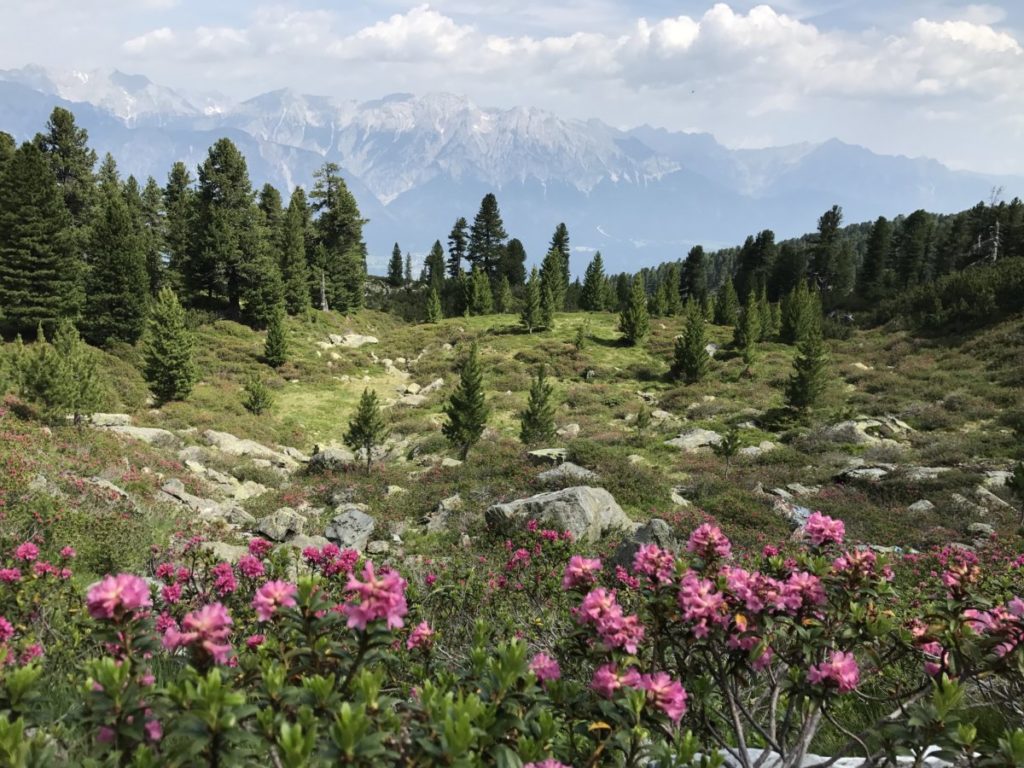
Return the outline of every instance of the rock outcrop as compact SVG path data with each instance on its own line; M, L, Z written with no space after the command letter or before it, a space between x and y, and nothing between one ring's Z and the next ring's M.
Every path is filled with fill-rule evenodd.
M561 531L569 531L576 539L592 543L597 541L605 534L613 530L631 530L636 526L606 489L586 486L576 486L505 503L492 505L486 512L486 520L489 526L497 530L505 530L531 519L537 520L550 528Z

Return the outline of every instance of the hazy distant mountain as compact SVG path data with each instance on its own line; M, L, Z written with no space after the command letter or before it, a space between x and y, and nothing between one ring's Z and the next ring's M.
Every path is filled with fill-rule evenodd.
M456 216L471 218L486 191L497 193L508 232L524 241L532 260L539 260L557 222L567 222L575 249L573 270L580 273L593 249L601 249L612 271L679 257L697 241L712 247L739 243L748 234L769 226L782 238L812 230L819 214L834 203L842 205L850 222L915 210L954 211L988 198L992 187L1003 186L1007 195L1024 194L1024 180L952 171L934 160L884 156L835 140L756 150L729 150L708 134L674 132L645 126L622 132L598 120L568 120L536 108L484 109L463 96L396 94L366 103L279 90L236 104L216 94L189 95L122 72L57 73L31 66L0 72L0 128L24 140L40 130L55 103L72 109L98 152L112 152L123 172L163 179L173 160L196 166L216 138L228 134L246 155L254 185L310 186L313 171L326 159L340 164L369 222L366 232L373 267L383 267L393 241L418 254L426 251L435 238L443 241Z

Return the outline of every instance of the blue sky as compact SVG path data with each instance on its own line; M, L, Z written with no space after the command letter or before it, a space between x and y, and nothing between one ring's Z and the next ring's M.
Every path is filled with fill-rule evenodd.
M396 91L462 93L487 106L531 105L551 109L568 118L598 117L620 127L647 123L672 129L710 132L728 146L749 147L838 138L883 152L935 157L957 168L1024 174L1024 24L1024 1L970 3L939 0L777 0L773 2L673 0L566 0L557 4L535 0L334 1L191 0L0 0L0 68L34 63L61 69L119 68L189 92L218 91L238 100L282 86L343 99L371 99Z

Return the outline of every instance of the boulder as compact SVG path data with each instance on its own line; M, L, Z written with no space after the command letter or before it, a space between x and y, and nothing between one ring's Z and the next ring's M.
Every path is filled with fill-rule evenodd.
M567 438L576 438L580 433L581 429L579 423L570 423L556 430L556 434L560 437Z
M389 497L402 494L407 493L407 489L403 487L396 485L388 485L386 488L386 496Z
M367 554L372 555L387 555L390 551L390 543L382 540L377 540L367 543L366 550Z
M367 335L362 335L354 333L350 333L342 335L330 334L329 339L333 345L349 348L358 348L368 344L376 344L380 341L375 337Z
M445 380L442 378L438 378L420 389L419 394L426 395L441 389L445 385Z
M722 436L716 432L700 428L695 428L682 433L675 438L665 441L665 445L677 448L686 452L693 452L720 444L722 440Z
M613 566L621 566L631 571L634 557L641 546L647 544L655 544L660 548L672 551L678 551L680 543L667 522L659 518L653 518L634 531L631 535L620 544L613 555L611 562Z
M777 449L779 445L771 441L764 440L756 446L746 446L738 450L739 454L744 456L753 457L759 456L763 453Z
M954 510L962 514L975 517L988 517L988 509L972 501L961 494L957 493L953 493L950 498L950 503Z
M298 462L286 454L268 447L252 440L240 438L228 433L211 430L205 430L202 437L209 445L226 454L254 459L260 459L268 461L273 465L289 471L297 470Z
M871 417L860 416L856 418L838 423L824 429L823 435L834 442L847 444L862 445L895 444L906 437L913 429L906 423L893 416Z
M333 472L340 471L355 462L355 455L347 449L331 447L318 450L310 459L308 463L308 470L312 473Z
M443 457L440 463L441 467L446 468L454 468L462 466L463 462L461 460L450 457Z
M248 554L248 548L244 546L230 544L225 542L217 541L207 541L201 543L200 548L205 551L210 552L214 559L231 563L235 563Z
M547 464L556 465L565 461L567 457L567 450L563 448L543 448L529 451L527 455L530 461L535 464Z
M343 548L350 548L360 551L364 550L376 526L376 521L357 505L349 505L336 508L336 513L326 528L324 535L331 541Z
M281 542L292 536L302 534L306 523L306 518L290 507L283 507L260 520L257 527L258 531L271 540Z
M102 428L130 426L132 423L132 419L130 415L122 413L93 413L88 418L89 423L95 427Z
M321 549L330 543L328 539L322 536L312 536L304 534L298 534L279 546L298 550L300 553L307 548L312 548Z
M935 509L935 505L930 501L925 499L921 499L907 507L908 511L915 514L925 514Z
M548 483L562 483L566 482L577 483L596 482L599 478L598 474L592 471L571 462L564 462L558 466L540 473L537 477L541 482Z
M214 510L220 505L217 501L192 494L187 491L182 481L176 478L172 478L165 482L156 495L157 501L165 501L180 504L197 513Z
M689 489L684 486L676 486L671 489L670 496L671 502L677 506L686 507L692 506L692 504L684 495Z
M463 504L461 496L457 493L452 496L446 498L440 501L434 511L428 515L425 521L426 529L430 532L438 532L446 530L450 527L454 514L462 510Z
M101 477L92 477L83 481L96 488L113 500L124 501L130 501L129 494L123 489L111 482Z
M987 488L1003 487L1009 483L1013 476L1013 472L1006 470L989 470L984 472L984 478L981 484Z
M606 489L586 486L576 486L505 503L492 505L486 512L486 523L495 530L506 530L534 518L555 530L571 532L575 539L594 543L611 530L633 530L634 524Z
M716 353L720 348L718 344L710 342L705 345L705 350L709 357L714 358Z
M655 409L650 413L652 420L657 422L666 421L674 419L674 415L662 409Z
M821 490L820 486L808 486L795 482L787 484L786 488L795 495L800 496L806 496L819 494Z
M775 513L787 521L794 530L801 528L805 525L812 512L809 508L798 505L780 498L776 498L772 504L772 508Z
M420 393L422 388L418 383L412 382L405 386L404 393L411 395L416 395Z
M183 444L180 438L167 430L158 428L115 425L103 429L125 437L159 447L177 449Z
M985 508L990 509L1013 510L1012 506L987 488L982 485L975 487L973 494L976 501Z
M416 407L421 406L427 402L427 396L420 394L406 394L398 399L398 404L409 407Z
M943 473L950 471L949 467L908 466L904 470L904 477L909 481L918 482L935 480Z
M985 541L992 537L995 533L995 529L987 523L976 522L968 525L966 531L974 540L976 544L980 541Z
M256 523L256 519L242 507L231 501L226 501L199 513L198 517L200 521L210 523L223 523L233 526L251 526Z

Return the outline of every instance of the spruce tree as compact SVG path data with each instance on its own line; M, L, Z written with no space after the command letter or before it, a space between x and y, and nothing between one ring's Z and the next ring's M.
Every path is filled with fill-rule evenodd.
M479 210L470 229L468 246L466 256L472 266L481 268L489 278L496 277L503 253L503 248L507 235L503 224L495 195L489 192L482 200Z
M102 401L102 393L95 354L80 338L79 334L70 320L62 318L57 325L52 344L47 343L40 332L36 343L30 350L23 374L22 395L39 406L45 419L56 424L65 423L66 417L70 415L75 425L80 426L84 418L98 409Z
M160 292L151 310L144 353L145 359L145 376L155 396L161 401L184 400L191 392L198 378L198 372L194 359L195 340L191 331L187 328L185 313L173 291L165 287Z
M526 286L521 314L521 323L531 335L534 330L542 325L540 281L538 271L535 266L531 271L530 277Z
M468 223L464 217L458 217L449 235L448 242L449 246L447 264L448 277L456 280L463 270L462 261L466 259L469 244Z
M538 369L531 385L526 409L520 415L520 439L523 444L530 445L549 441L555 436L555 405L553 401L553 386L547 383L545 366L541 365Z
M570 257L571 253L569 233L565 223L559 223L554 232L548 250L555 251L559 254L561 262L561 284L567 287L571 280L571 276ZM558 305L560 309L564 308L564 295L560 297L556 295L555 299L560 301Z
M388 265L387 280L388 285L396 288L403 286L403 262L402 253L399 244L395 242Z
M805 281L800 281L788 295L783 298L781 309L781 322L780 335L782 340L790 345L796 343L805 337L808 328L813 319L812 312L811 298Z
M280 270L285 308L288 313L294 315L306 312L310 307L310 278L306 251L307 239L308 207L305 195L301 187L296 187L292 194L281 222L280 249Z
M471 275L472 289L471 312L474 315L487 315L493 313L493 296L490 281L485 271L480 268L474 267Z
M555 309L559 311L564 308L565 295L568 287L564 281L563 266L563 257L560 251L553 248L547 252L540 269L542 297L545 290L550 290L554 304Z
M502 276L507 278L510 285L523 285L526 280L526 269L525 264L527 256L524 246L518 238L511 238L504 249L501 270Z
M665 286L665 304L666 314L670 316L680 316L683 312L683 304L679 288L681 281L681 270L678 263L670 263L661 284Z
M90 209L94 195L94 168L97 158L96 153L88 147L88 132L77 125L73 113L61 107L54 107L44 132L36 135L33 142L46 156L53 177L58 185L66 210L70 214L72 226L75 232L83 232L88 226L91 213Z
M759 340L764 341L774 336L772 325L771 307L767 295L766 287L762 284L757 299L757 308L759 320Z
M708 276L707 259L703 247L695 244L690 250L684 263L680 279L680 293L683 298L695 300L701 304L708 295Z
M53 329L61 318L74 318L79 312L83 297L80 263L75 254L71 220L50 167L42 152L33 144L25 143L14 152L0 180L0 322L8 332L32 334L40 323L47 329Z
M668 300L665 282L660 280L653 293L649 298L648 303L649 315L656 317L664 317L667 313L667 308Z
M508 276L503 274L499 283L496 301L496 308L499 313L511 313L514 309L515 302Z
M711 360L706 348L707 344L704 315L698 303L692 299L687 304L685 311L685 324L683 334L676 338L673 364L671 373L674 378L681 379L687 383L694 383L703 379L710 369Z
M361 453L365 456L367 475L371 470L374 449L382 446L388 437L389 431L375 391L365 388L356 411L349 423L344 439L345 444L357 455Z
M145 247L140 228L134 226L125 195L116 177L101 184L96 203L93 207L94 217L89 235L88 255L90 267L86 281L86 298L82 324L88 340L99 347L118 339L133 345L144 332L150 292L150 277L147 271Z
M739 315L739 301L732 280L727 278L719 289L714 307L714 324L719 325L735 326Z
M552 287L541 279L541 287L540 319L543 327L547 330L554 330L556 306L557 306Z
M892 227L889 221L884 217L879 217L874 223L870 232L862 265L858 277L858 289L860 294L867 299L878 299L884 294L887 275L890 269L890 256L892 240Z
M363 228L367 221L362 218L356 201L341 175L339 165L328 161L314 173L315 184L310 194L315 220L312 225L315 257L313 276L315 295L319 295L322 284L325 303L337 311L350 312L363 306L363 288L366 270L366 247L363 237Z
M479 362L477 345L474 343L467 358L461 367L459 384L443 410L448 420L442 427L442 432L450 444L459 450L461 459L465 460L470 449L482 436L488 415L483 388L481 367Z
M254 415L259 416L270 409L273 403L273 394L258 374L251 374L243 386L244 396L242 404L245 409Z
M266 363L272 367L279 368L287 361L288 353L288 345L285 324L285 313L283 307L279 306L271 315L268 323L263 356Z
M332 305L335 310L344 313L352 313L362 308L364 304L365 267L364 262L364 256L359 249L354 248L342 255L339 265L338 279Z
M431 286L426 303L426 322L432 324L439 322L443 315L439 294L436 287Z
M194 227L195 203L195 195L190 174L184 163L176 162L169 173L167 183L163 190L164 228L165 245L168 259L167 266L170 284L179 287L183 286L190 256L191 240Z
M256 329L266 328L275 312L283 305L285 294L278 261L273 256L268 245L262 223L257 217L258 212L253 208L249 215L249 227L240 241L247 255L240 268L238 291L245 318L249 325Z
M149 177L139 199L141 222L143 226L142 235L142 247L145 257L146 269L149 280L149 292L151 297L155 297L164 281L164 253L166 249L164 223L163 192L154 178Z
M754 362L756 351L756 345L761 336L760 317L759 305L755 293L752 291L748 293L746 304L742 311L734 332L733 344L741 351L742 357L748 371Z
M819 403L826 390L828 382L828 352L822 337L820 315L809 322L804 336L799 343L794 361L794 371L787 383L785 391L785 402L789 407L802 412L807 412Z
M649 332L649 316L647 306L647 300L641 275L637 274L633 279L627 303L620 315L619 329L628 345L638 345L645 339Z
M424 264L424 277L427 284L435 290L439 297L444 287L445 273L445 256L443 248L439 240L435 240Z
M606 284L606 277L604 273L603 260L600 251L597 251L586 269L580 299L580 307L586 311L593 312L603 311L607 307Z

